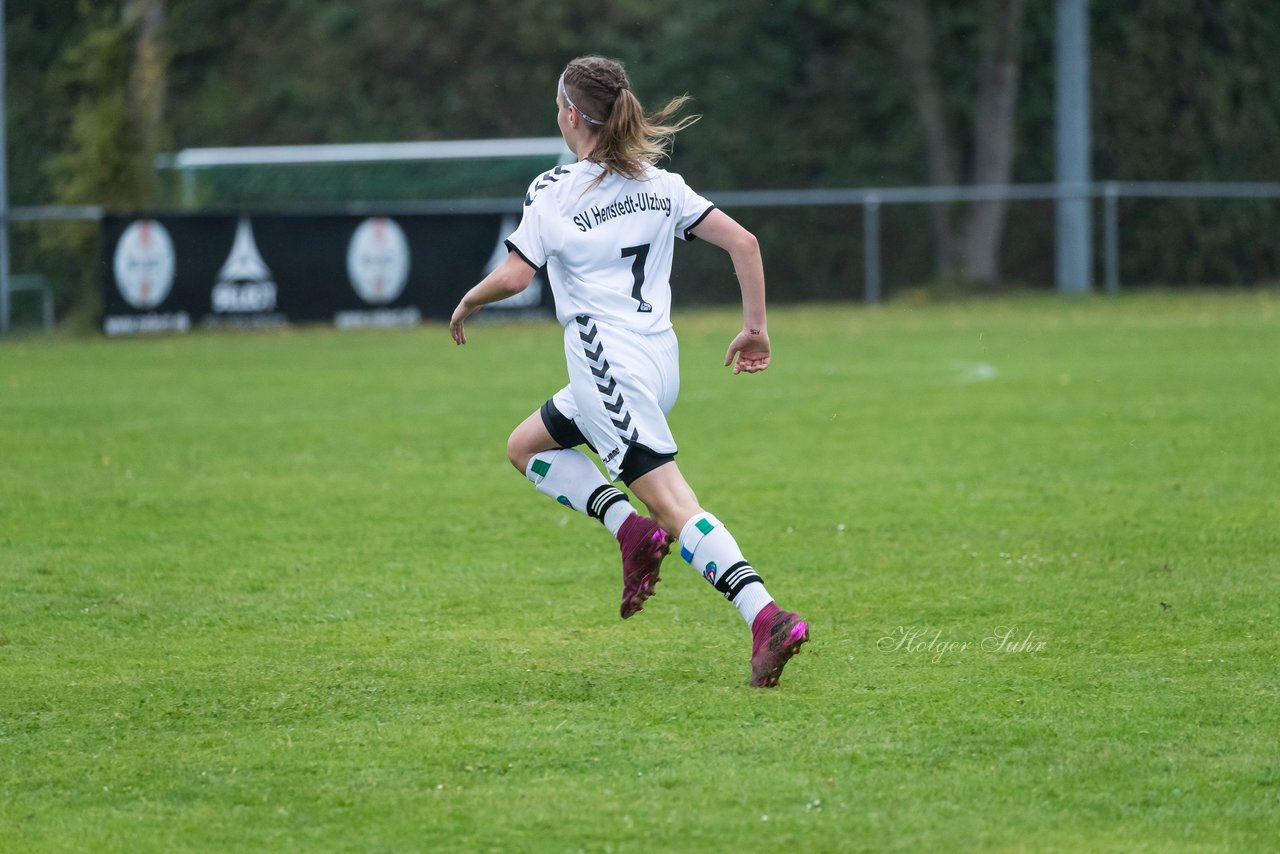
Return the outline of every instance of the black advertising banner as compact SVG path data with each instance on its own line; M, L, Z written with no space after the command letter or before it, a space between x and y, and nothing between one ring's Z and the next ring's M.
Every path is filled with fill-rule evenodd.
M103 220L103 245L107 254L104 282L103 327L107 335L162 331L185 331L194 326L269 326L295 322L327 322L342 327L413 325L425 318L447 319L462 294L508 255L503 241L519 224L515 214L416 214L389 216L310 214L213 215L209 214L110 215ZM492 306L500 310L551 313L551 293L540 273L526 292Z

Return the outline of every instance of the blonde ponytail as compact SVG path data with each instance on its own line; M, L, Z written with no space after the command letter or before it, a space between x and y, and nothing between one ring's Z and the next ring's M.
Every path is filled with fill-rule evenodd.
M625 69L620 62L597 56L584 56L570 62L560 80L569 98L582 114L592 119L587 124L597 128L598 138L589 158L605 167L598 180L614 172L630 179L642 179L646 167L669 155L671 143L676 134L698 120L697 115L676 119L676 113L691 99L686 95L674 98L656 113L648 115L631 89Z

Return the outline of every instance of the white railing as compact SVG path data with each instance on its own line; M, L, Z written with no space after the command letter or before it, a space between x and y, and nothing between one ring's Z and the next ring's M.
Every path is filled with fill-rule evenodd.
M775 207L839 205L863 207L864 257L863 297L866 302L875 303L881 299L880 206L887 204L922 204L1003 200L1048 200L1088 198L1101 198L1103 202L1103 258L1104 286L1107 294L1116 294L1120 289L1119 242L1120 229L1118 203L1121 198L1280 199L1280 183L1167 182L1105 181L1082 184L1058 184L984 185L883 188L750 191L728 192L709 195L710 199L727 207Z
M228 167L349 164L357 163L413 162L540 157L554 158L553 162L570 162L573 158L562 138L557 136L524 138L298 145L195 148L157 155L154 166L161 170L174 170L179 174L183 205L189 207L195 204L197 176L200 170Z

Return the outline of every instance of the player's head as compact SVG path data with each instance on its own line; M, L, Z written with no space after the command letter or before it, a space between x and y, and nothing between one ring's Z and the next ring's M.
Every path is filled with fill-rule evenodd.
M671 140L675 134L698 119L696 115L667 124L689 98L685 96L676 97L654 115L646 115L639 101L631 90L628 76L622 62L598 56L583 56L570 61L559 79L557 97L562 112L575 114L583 129L595 139L589 158L605 166L605 174L616 172L630 178L640 178L646 164L654 163L668 152Z

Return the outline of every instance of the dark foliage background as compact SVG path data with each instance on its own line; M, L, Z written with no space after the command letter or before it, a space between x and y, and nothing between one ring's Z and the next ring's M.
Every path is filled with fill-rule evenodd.
M916 185L929 183L923 133L895 45L888 0L738 0L734 2L479 0L290 0L248 4L235 0L10 0L8 15L10 180L11 204L100 203L117 208L175 205L175 187L150 168L156 152L191 147L555 135L553 86L562 64L579 53L599 52L625 60L641 99L652 107L687 91L704 119L681 135L671 165L703 192L745 189ZM1149 0L1140 4L1091 3L1093 166L1096 179L1273 181L1280 155L1280 4L1238 0ZM1274 280L1280 267L1280 204L1267 202L1126 201L1121 204L1123 281L1131 283L1235 284ZM861 212L855 208L734 210L764 242L772 298L786 300L855 296L861 289ZM399 195L519 194L534 170L518 164L482 179L462 170L449 178L408 169L281 178L269 172L216 178L200 188L204 199L305 204L360 195L374 201ZM1053 3L1030 0L1022 18L1012 182L1053 180ZM971 153L983 17L990 5L982 0L928 1L935 65L960 165ZM85 302L95 285L93 229L67 225L15 227L15 271L40 270L56 282L61 312ZM1004 282L1048 287L1052 276L1052 205L1042 203L1011 204L999 259ZM884 209L883 257L887 291L928 283L936 275L928 211L918 206ZM718 300L733 296L735 284L718 252L680 252L680 300ZM144 24L145 13L159 11L162 26Z

